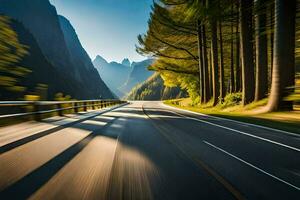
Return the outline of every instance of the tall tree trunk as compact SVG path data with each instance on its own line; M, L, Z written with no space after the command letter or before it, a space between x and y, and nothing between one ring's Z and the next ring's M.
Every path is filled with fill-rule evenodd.
M204 103L206 103L208 102L210 98L209 85L208 68L207 48L206 37L206 30L204 25L202 25L202 47L203 65L203 79L204 87L203 85L204 93L204 99L203 97Z
M241 78L240 55L240 41L239 24L240 19L239 14L239 1L237 1L237 10L238 12L236 21L236 63L235 61L236 69L236 85L235 92L240 92L241 90Z
M211 70L212 80L212 96L213 106L217 105L218 104L219 90L219 78L218 56L218 44L217 25L216 16L214 15L210 15L209 17L209 21L211 36L211 54L212 66ZM219 1L218 1L210 0L212 1L207 1L207 5L208 9L212 9L212 11L217 4L218 6Z
M202 104L204 100L204 89L203 66L202 45L202 35L201 24L200 20L197 20L197 30L198 48L198 55L199 59L198 63L199 69L199 93L201 101Z
M255 97L255 101L258 101L266 97L266 95L268 91L268 61L267 56L268 58L267 44L266 23L266 4L265 0L256 0L255 5L256 9L255 24L255 31L256 39L255 37L256 45L256 76Z
M231 33L230 50L230 91L228 92L233 93L234 93L235 89L235 82L234 61L234 46L233 42L234 42L233 36L234 32L233 27L233 21L231 21ZM233 14L233 4L232 4L231 11L232 16ZM231 0L231 3L233 3L233 2Z
M253 0L240 0L240 23L241 29L240 33L241 37L241 47L242 69L242 94L243 92L242 104L245 105L251 103L254 99L254 88L255 84L254 77L254 68L253 57L252 26L252 14Z
M219 99L221 103L222 103L225 96L224 75L224 65L223 48L223 44L222 29L222 25L221 21L218 22L219 30L219 36L220 52L220 64L219 62L220 70L220 78L219 76L220 80L219 79L220 86L220 95Z
M218 50L217 25L216 21L213 18L210 23L211 27L211 44L212 62L212 80L213 92L212 96L213 100L213 104L214 106L217 105L218 101L219 94L218 69Z
M270 7L270 23L269 21L270 25L270 55L271 59L270 60L270 84L272 80L273 63L273 58L274 42L274 4L272 3Z
M213 91L213 79L212 75L213 77L212 73L213 69L212 71L213 66L212 59L212 50L210 49L212 49L210 46L209 57L209 64L210 62L209 67L209 77L210 93L210 98L212 97Z
M289 88L296 86L295 85L295 26L296 0L275 0L275 18L274 41L274 60L272 76L272 81L271 92L267 108L269 111L288 110L292 110L293 106L292 102L288 101L283 101L286 96L290 94L293 90Z

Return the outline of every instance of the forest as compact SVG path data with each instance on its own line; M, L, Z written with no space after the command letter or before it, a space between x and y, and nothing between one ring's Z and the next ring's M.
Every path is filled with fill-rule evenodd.
M154 3L149 21L147 33L138 36L138 44L135 48L140 55L155 57L157 61L148 68L160 73L166 86L172 87L177 86L187 91L194 104L210 104L214 106L221 104L229 97L244 106L267 98L267 102L263 112L287 110L292 110L299 99L299 71L300 67L299 58L300 52L299 35L299 2L295 0L192 0L159 0Z

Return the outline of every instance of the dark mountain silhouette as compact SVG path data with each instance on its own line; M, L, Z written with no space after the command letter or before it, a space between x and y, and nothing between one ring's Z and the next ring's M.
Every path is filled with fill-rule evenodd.
M19 21L32 33L40 47L42 51L45 56L53 66L61 70L67 70L71 73L73 73L71 64L69 58L69 53L67 49L63 34L61 30L57 14L55 7L50 4L48 0L0 0L0 12Z
M97 74L97 71L92 66L83 48L82 48L74 30L69 23L60 23L55 7L50 4L48 0L0 0L0 12L21 22L24 26L34 37L43 54L48 61L61 75L64 79L69 81L76 90L71 93L66 93L77 99L84 99L99 98L100 96L103 98L112 98L113 96ZM76 41L71 42L69 38L77 38ZM54 76L54 74L47 74L50 76Z
M182 98L187 97L187 92L182 90L178 87L168 87L164 86L164 82L163 80L158 73L155 73L149 78L144 82L142 84L138 85L132 89L132 91L128 94L126 98L129 100L164 100L178 98Z
M123 92L127 93L130 92L133 87L143 82L149 78L153 73L153 71L150 71L146 68L150 65L151 65L154 60L152 59L148 59L140 62L133 62L131 66L132 68L132 70L127 80L124 85L120 88Z
M40 48L32 34L27 30L24 27L21 23L11 19L11 28L17 33L18 37L20 43L29 47L28 50L29 54L24 57L18 65L23 66L32 71L25 77L21 78L20 82L26 87L26 91L21 93L11 92L2 89L0 93L1 94L0 99L3 100L14 100L23 98L25 94L36 94L36 87L40 84L46 84L48 87L46 94L43 98L53 99L53 98L56 93L63 92L66 94L74 94L81 89L79 84L76 80L72 79L68 79L68 76L65 76L50 64L43 54Z
M118 96L121 97L125 95L125 92L124 92L120 89L122 85L126 82L130 73L132 69L130 66L123 65L119 63L115 62L112 62L108 63L105 59L100 56L97 56L95 60L93 62L94 65L97 69L100 75L103 80L112 91L114 93Z

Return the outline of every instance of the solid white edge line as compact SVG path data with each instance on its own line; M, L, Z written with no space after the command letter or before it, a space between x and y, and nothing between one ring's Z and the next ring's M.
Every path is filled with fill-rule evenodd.
M300 188L280 178L267 172L260 168L234 155L222 149L221 148L214 145L206 141L202 141L206 144L226 154L237 160L238 160L243 163L261 172L279 181L291 187L292 187L297 190L300 191Z
M234 129L217 124L216 124L203 120L191 117L188 117L184 115L171 111L168 111L180 116L182 116L184 118L193 120L208 124L214 126L228 130L244 135L258 139L280 146L290 149L295 151L300 152L300 149L278 142L268 139L248 133Z
M161 102L162 105L166 107L181 111L190 113L202 116L205 116L213 118L222 120L227 121L233 122L241 124L255 127L264 129L278 132L297 137L300 137L300 135L299 134L286 131L269 127L264 126L250 123L238 121L236 120L230 119L219 117L214 116L205 114L192 111L179 108L164 104L165 103Z
M300 152L300 149L278 142L268 139L258 136L254 135L241 131L227 127L217 124L216 124L202 120L190 117L189 117L182 115L183 116L188 119L190 119L205 123L221 128L226 129L231 131L236 132L240 134L247 135L247 136L262 140L267 142L281 146L292 150Z

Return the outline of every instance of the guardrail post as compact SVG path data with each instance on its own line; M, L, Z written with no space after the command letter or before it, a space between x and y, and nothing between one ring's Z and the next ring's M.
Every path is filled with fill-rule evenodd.
M90 102L92 103L92 110L95 110L95 102L94 101Z
M62 104L58 103L60 104L57 104L58 114L59 116L63 116Z
M78 113L78 103L76 101L74 104L74 112L77 113Z
M35 111L34 118L36 121L41 121L41 116L39 112L40 112L40 105L36 102L33 103L34 109L34 113Z
M87 102L82 103L84 104L84 107L83 108L86 113L87 109Z
M25 110L24 113L17 113L13 114L10 116L4 116L4 118L8 117L17 116L23 116L21 117L29 116L29 118L27 119L39 121L43 118L48 116L48 114L53 113L57 115L62 116L69 112L64 112L64 110L70 110L73 112L77 113L80 111L84 110L86 113L88 109L94 109L105 108L105 107L117 105L122 103L126 103L126 101L116 100L108 100L98 99L100 100L78 101L69 101L57 102L59 101L53 102L34 101L14 102L8 102L7 105L13 105L15 104L20 106L24 106Z

